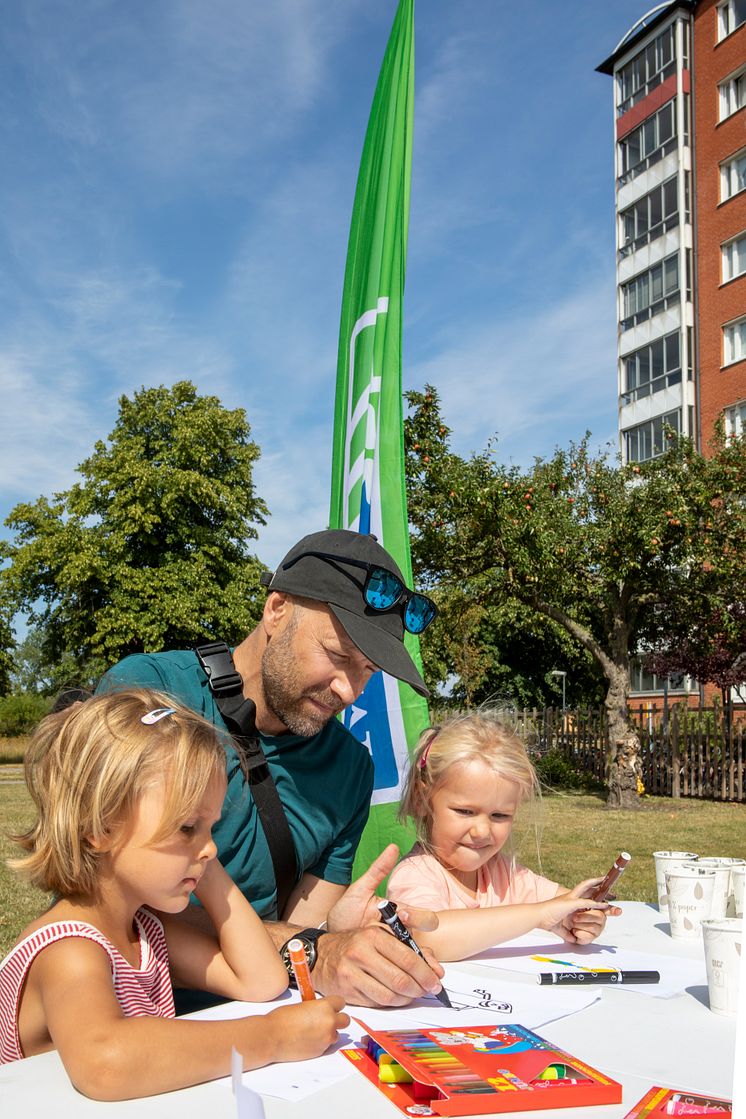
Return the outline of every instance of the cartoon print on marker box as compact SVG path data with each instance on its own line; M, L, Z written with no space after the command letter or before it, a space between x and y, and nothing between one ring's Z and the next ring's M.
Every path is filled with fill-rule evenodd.
M503 1031L498 1028L490 1032L489 1037L482 1033L467 1031L431 1031L431 1036L443 1047L462 1045L470 1046L475 1052L502 1053L513 1053L525 1051L533 1048L532 1044L526 1039L517 1036L511 1031Z

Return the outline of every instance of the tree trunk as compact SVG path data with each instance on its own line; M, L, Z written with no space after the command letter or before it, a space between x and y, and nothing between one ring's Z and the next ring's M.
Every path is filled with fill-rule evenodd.
M638 777L641 773L639 736L629 722L627 702L629 683L627 668L615 665L611 673L607 667L609 686L605 702L609 741L607 760L607 782L608 788L607 809L636 809L640 807L640 799L638 789Z
M547 602L532 599L529 605L560 624L589 651L602 669L609 683L605 703L609 741L606 762L606 774L608 789L607 808L640 808L638 777L641 773L640 754L640 740L629 719L627 703L630 685L629 674L629 649L631 628L628 596L622 583L611 614L608 650L603 647L586 626L580 624L562 610Z

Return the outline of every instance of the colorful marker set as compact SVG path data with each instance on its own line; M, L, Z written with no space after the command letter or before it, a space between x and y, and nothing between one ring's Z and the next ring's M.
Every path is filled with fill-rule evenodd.
M426 1103L433 1115L459 1115L482 1114L621 1102L621 1086L603 1074L559 1049L524 1027L515 1024L387 1031L373 1031L358 1019L369 1035L366 1047L341 1051L402 1113L411 1115L413 1105Z

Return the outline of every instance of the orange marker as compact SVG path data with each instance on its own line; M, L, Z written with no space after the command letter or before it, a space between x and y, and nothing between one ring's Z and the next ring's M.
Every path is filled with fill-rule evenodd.
M303 1001L315 1000L316 996L313 984L304 946L301 940L296 938L289 941L287 949L297 987Z

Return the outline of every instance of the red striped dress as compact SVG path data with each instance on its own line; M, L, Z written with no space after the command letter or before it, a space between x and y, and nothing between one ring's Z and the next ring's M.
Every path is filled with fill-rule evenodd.
M109 956L115 994L125 1016L175 1017L173 991L170 977L167 946L163 926L159 919L146 909L140 908L134 916L140 943L140 968L133 968L101 932L87 922L63 921L44 925L16 945L0 964L0 1064L24 1058L18 1031L18 1014L23 987L30 967L40 952L51 943L70 937L87 938L100 945Z

